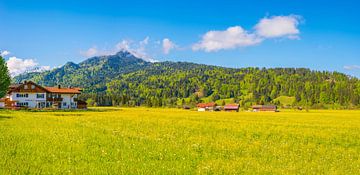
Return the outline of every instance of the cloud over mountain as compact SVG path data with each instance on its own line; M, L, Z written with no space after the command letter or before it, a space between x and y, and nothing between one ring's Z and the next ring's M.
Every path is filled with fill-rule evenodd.
M203 35L202 40L198 43L192 46L193 50L197 51L198 50L203 50L207 52L218 51L218 50L227 49L231 49L239 47L243 47L255 45L263 41L254 34L252 34L245 30L240 26L235 26L233 27L229 27L227 30L223 31L210 31Z
M360 66L358 65L347 65L343 67L345 68L343 69L350 70L360 70Z
M9 51L5 50L4 51L0 51L0 56L4 57L5 56L9 55L11 53Z
M233 49L241 47L246 47L256 45L262 42L267 39L285 37L291 39L297 39L300 32L298 28L300 21L301 17L294 15L290 15L288 16L278 16L266 17L260 20L255 26L253 31L248 31L243 28L239 26L230 27L225 30L221 31L210 31L205 33L202 37L200 41L192 46L193 51L197 51L202 50L206 52L212 52L222 50Z
M84 51L80 51L80 54L86 57L100 56L109 55L113 55L120 51L127 51L137 57L149 62L157 62L157 60L153 59L147 52L147 47L149 43L150 38L146 36L143 40L135 42L135 41L124 39L111 48L108 48L100 49L96 46L94 46Z
M39 63L32 59L22 59L15 57L10 57L7 62L7 65L11 76L15 76L26 72L40 72L48 70L50 70L50 66L39 66Z
M260 20L258 24L255 26L256 34L261 37L267 38L286 37L291 38L289 39L296 38L297 36L300 32L298 28L300 17L295 15L290 15L288 16L277 16L269 17L271 18L266 17Z
M164 38L162 42L163 52L165 54L169 54L172 49L176 48L175 42L174 44L170 39L166 38L165 39Z

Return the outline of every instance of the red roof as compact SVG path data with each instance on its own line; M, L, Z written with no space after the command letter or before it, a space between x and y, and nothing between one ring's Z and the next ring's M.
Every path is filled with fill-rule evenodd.
M32 84L36 86L45 91L52 93L69 94L80 94L82 90L80 89L82 88L63 88L59 86L57 87L44 87L37 84L31 81L25 81L24 83L18 84L14 84L10 85L8 94L9 93L12 93L10 92L15 91L20 88L26 84Z
M50 87L45 87L45 89L51 93L55 93L68 94L79 94L81 93L81 89L79 88L66 88Z
M277 109L277 106L275 105L255 105L251 107L254 109Z
M215 107L217 104L213 102L208 102L210 103L201 103L197 104L197 107L200 108L213 107Z
M239 109L239 104L228 104L224 106L224 109Z

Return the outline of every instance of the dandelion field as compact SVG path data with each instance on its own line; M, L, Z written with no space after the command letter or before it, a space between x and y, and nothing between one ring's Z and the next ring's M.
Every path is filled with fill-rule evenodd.
M284 111L277 113L261 113L241 112L237 113L219 112L198 112L175 109L129 108L94 108L88 111L29 112L25 111L0 111L0 174L360 174L360 111Z

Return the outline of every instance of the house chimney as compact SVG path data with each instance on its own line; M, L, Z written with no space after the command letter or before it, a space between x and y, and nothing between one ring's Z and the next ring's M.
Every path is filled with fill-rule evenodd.
M58 85L58 89L61 89L61 85Z

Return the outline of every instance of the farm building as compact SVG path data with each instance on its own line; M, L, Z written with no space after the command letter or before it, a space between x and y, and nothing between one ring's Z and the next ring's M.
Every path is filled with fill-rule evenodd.
M6 97L0 99L0 108L9 108L13 109L26 108L38 108L36 109L45 108L68 109L86 109L86 103L78 100L78 95L83 91L79 88L74 88L70 87L66 88L61 87L60 85L56 87L44 87L30 81L25 81L24 83L16 84L10 86Z
M239 110L239 104L228 104L224 106L224 110L227 111L234 111L238 112Z
M0 98L0 108L5 108L5 98Z
M255 105L253 106L252 107L253 111L256 112L264 111L265 112L277 112L277 106L275 105Z
M77 100L77 109L87 109L87 103L86 102L81 100Z
M198 111L214 111L215 107L216 109L217 104L213 102L209 102L211 103L201 103L197 104Z

